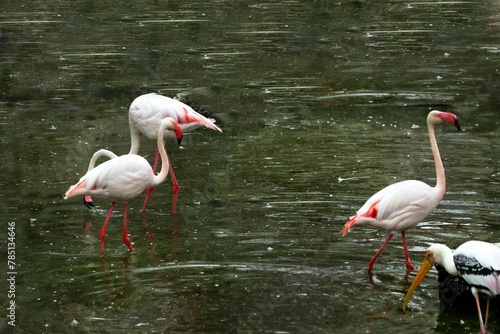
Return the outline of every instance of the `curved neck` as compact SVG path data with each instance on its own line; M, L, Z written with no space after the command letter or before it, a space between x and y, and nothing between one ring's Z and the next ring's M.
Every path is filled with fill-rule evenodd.
M431 148L435 164L436 174L436 185L435 187L437 190L441 200L444 195L446 187L445 174L443 164L440 155L436 140L434 129L434 123L428 123L428 132L430 140Z
M95 166L95 164L98 158L102 156L106 156L110 159L113 159L117 157L114 153L108 150L104 149L100 149L100 150L94 153L91 159L89 164L88 171L92 170Z
M164 122L162 122L158 135L157 142L157 148L161 158L161 162L162 166L159 175L154 175L153 180L153 184L154 186L158 185L164 181L168 173L169 169L169 162L164 142L164 133L168 125Z
M136 127L132 118L129 115L129 123L131 139L131 147L129 153L130 154L138 154L139 150L140 142L140 135L141 135L139 131Z

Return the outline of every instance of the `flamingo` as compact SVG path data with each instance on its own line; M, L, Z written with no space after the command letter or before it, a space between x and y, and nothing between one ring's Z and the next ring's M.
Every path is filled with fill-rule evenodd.
M89 163L88 169L87 172L88 172L93 169L98 158L102 156L106 156L111 159L117 158L118 156L112 152L108 150L104 149L101 149L96 152L93 155ZM91 210L94 206L91 195L84 195L83 200L84 204Z
M173 118L167 117L161 122L157 136L157 146L161 159L162 165L160 173L156 175L147 160L140 156L135 154L126 154L118 157L112 152L105 150L100 150L94 154L90 163L88 172L74 185L71 186L65 194L65 200L74 196L89 195L99 195L111 200L112 203L100 232L100 243L101 251L104 251L104 243L107 226L114 209L117 202L123 203L123 232L122 239L131 252L133 249L130 239L127 232L127 203L148 188L156 186L163 182L167 176L169 168L169 163L166 150L164 146L164 133L166 130L174 132L179 141L182 137L182 129ZM106 155L111 158L103 163L94 168L95 162L98 156Z
M129 122L131 137L131 146L129 154L138 154L139 150L141 133L151 139L155 139L160 125L163 119L167 117L173 118L181 128L183 133L192 131L200 127L205 127L222 132L221 128L215 125L213 121L194 111L191 107L177 100L161 95L154 93L149 93L137 97L131 104L129 110ZM175 213L177 197L179 186L171 164L169 164L169 172L173 185L174 200L173 201L173 213ZM147 190L145 201L141 210L145 211L151 195L153 191L153 186ZM153 166L153 170L155 173L158 161L159 149L157 149ZM165 139L172 138L174 134L167 130L164 135Z
M388 236L368 264L368 272L371 272L377 259L396 231L401 231L407 270L412 271L414 267L410 261L405 232L408 228L414 227L419 223L435 209L445 194L445 174L435 136L434 126L443 122L451 123L460 131L460 127L456 114L434 110L427 115L427 124L431 147L436 169L436 186L432 187L423 182L416 180L405 180L387 186L369 198L366 202L346 224L341 232L344 237L353 225L371 225L389 231Z
M454 252L444 244L434 244L429 247L419 270L404 299L403 306L403 311L406 311L406 306L415 290L433 266L436 264L442 265L450 275L457 276L461 276L470 286L471 291L476 300L479 318L481 334L486 334L490 301L491 297L500 296L500 248L493 244L481 241L467 241L458 247ZM484 323L483 321L479 298L479 293L485 294L487 300L485 318Z

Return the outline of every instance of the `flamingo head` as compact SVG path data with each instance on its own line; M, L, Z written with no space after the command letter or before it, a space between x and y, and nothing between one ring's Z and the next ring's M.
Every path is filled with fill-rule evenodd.
M457 116L454 114L449 112L445 112L436 110L432 110L428 115L427 121L430 123L436 124L441 122L444 121L449 123L455 126L459 131L461 130L459 122Z
M178 143L178 145L181 145L182 140L183 136L183 132L181 128L177 122L174 127L174 132L176 136Z

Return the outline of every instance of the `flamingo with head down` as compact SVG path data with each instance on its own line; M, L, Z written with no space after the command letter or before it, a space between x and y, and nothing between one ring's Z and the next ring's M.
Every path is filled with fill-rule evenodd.
M123 232L122 239L131 252L133 249L130 239L127 232L127 203L136 197L148 188L157 186L165 180L168 174L169 164L164 144L164 133L166 130L174 132L179 142L182 138L182 129L173 118L167 117L161 122L157 136L157 146L161 159L162 165L160 173L156 175L147 160L140 156L135 154L126 154L121 156L117 156L111 152L106 150L101 150L95 153L89 165L89 170L76 184L71 186L65 194L65 199L77 196L95 195L104 197L112 201L112 203L100 232L101 251L104 251L104 243L107 226L117 202L123 203ZM95 161L101 155L105 155L112 158L94 168Z
M209 128L221 132L223 131L215 125L213 120L207 118L195 111L189 106L177 100L161 95L154 93L149 93L137 97L131 104L129 110L129 123L131 139L131 145L129 154L139 154L141 134L150 139L156 139L160 125L163 119L170 117L175 120L182 130L183 133L189 132L201 127ZM174 214L176 211L176 204L178 195L179 185L175 175L171 164L169 164L169 174L172 180L174 197L172 208ZM145 212L154 187L150 187L147 191L145 200L141 210ZM165 131L164 136L165 139L173 139L177 137L173 131ZM159 151L157 148L153 165L153 172L156 172L159 155ZM92 200L91 196L85 196L84 201L85 205L89 207L93 206ZM104 152L100 156L104 155L113 158ZM167 159L169 160L168 154Z

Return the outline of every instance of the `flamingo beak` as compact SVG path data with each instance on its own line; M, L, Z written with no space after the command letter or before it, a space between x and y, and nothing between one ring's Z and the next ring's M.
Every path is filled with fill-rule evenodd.
M454 125L457 129L459 132L461 129L458 119L455 119L454 124Z
M83 198L83 202L85 206L90 209L94 208L96 206L93 203L93 201L91 195L84 195Z
M176 136L178 144L179 145L181 145L182 140L183 136L183 132L181 127L177 124L175 126L174 132Z
M428 250L419 270L416 276L406 294L404 298L403 307L403 311L406 311L406 307L412 295L418 286L423 280L434 265L433 253L429 250Z

